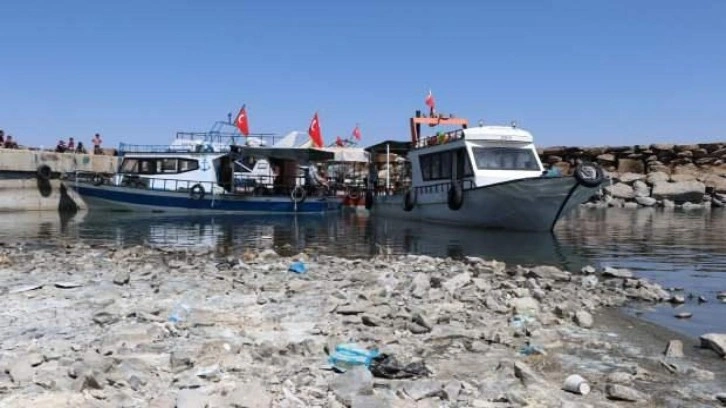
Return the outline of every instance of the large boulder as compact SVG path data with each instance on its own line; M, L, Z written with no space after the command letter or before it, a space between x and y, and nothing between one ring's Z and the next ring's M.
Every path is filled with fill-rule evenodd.
M622 158L618 160L618 172L623 173L645 173L645 166L643 161L635 159Z
M632 187L624 183L619 183L609 186L605 187L604 190L610 195L615 198L630 199L634 197L634 191Z
M650 188L645 182L640 180L636 180L633 184L634 196L637 197L650 197Z
M720 357L726 357L726 334L718 333L708 333L700 336L701 343L701 347L705 348L709 348L716 352Z
M712 188L717 193L726 193L726 178L719 176L713 175L709 175L704 178L704 184L708 187Z
M655 171L657 172L652 172L647 175L647 180L646 180L648 184L653 185L658 182L661 182L668 181L670 177L669 174L659 171Z
M667 199L679 204L687 202L696 203L700 203L703 199L706 187L703 183L696 181L684 181L680 182L658 182L654 184L651 195L654 199L661 200Z

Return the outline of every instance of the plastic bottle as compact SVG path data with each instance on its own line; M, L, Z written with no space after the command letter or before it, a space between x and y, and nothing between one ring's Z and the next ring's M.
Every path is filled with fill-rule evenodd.
M380 354L377 348L370 350L363 349L354 344L349 343L336 346L335 351L328 357L329 364L344 371L355 366L363 365L369 367L373 359Z

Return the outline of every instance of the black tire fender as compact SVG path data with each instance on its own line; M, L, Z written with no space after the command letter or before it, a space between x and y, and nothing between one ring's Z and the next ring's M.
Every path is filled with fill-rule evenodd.
M577 181L582 185L588 187L596 187L600 185L604 179L604 173L601 167L595 163L589 162L582 162L576 167L574 171L574 175Z
M408 212L412 210L415 206L417 202L417 197L416 190L412 188L408 190L404 196L403 207L404 211Z
M103 184L104 183L104 179L101 175L97 173L96 175L95 173L91 179L92 184L95 186L99 186Z
M307 193L305 189L301 186L296 186L292 191L290 195L293 202L297 204L302 204L305 200L307 196Z
M47 180L51 179L52 171L49 165L44 164L37 167L37 177L43 180Z
M196 184L191 188L190 193L190 197L193 199L197 200L201 200L205 197L205 192L204 187L200 184Z
M448 198L447 202L449 209L454 210L454 211L458 210L462 207L463 203L463 189L461 183L456 182L452 182L450 187L448 191Z

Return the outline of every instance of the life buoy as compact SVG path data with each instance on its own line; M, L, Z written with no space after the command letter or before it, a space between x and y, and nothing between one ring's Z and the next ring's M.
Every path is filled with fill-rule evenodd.
M408 212L412 210L416 204L417 199L417 195L415 189L409 189L406 193L404 197L403 206L404 211Z
M463 189L460 183L456 182L452 182L448 192L448 198L447 202L450 209L455 211L460 209L463 204Z
M369 190L366 191L365 198L365 207L368 211L369 210L371 209L374 203L374 196L373 191L369 189Z
M52 171L50 167L50 166L44 164L37 167L37 177L43 180L49 180L51 177Z
M104 178L99 174L94 174L91 180L91 181L94 186L99 186L103 184L104 182Z
M299 204L301 204L305 201L307 194L306 190L301 186L297 186L292 190L291 195L291 199L294 203Z
M204 187L200 184L196 184L191 188L190 193L190 197L193 199L197 200L201 200L205 197L205 192Z
M596 187L600 185L604 179L603 169L598 165L594 163L590 162L584 162L575 167L574 175L578 182L583 185L587 187Z

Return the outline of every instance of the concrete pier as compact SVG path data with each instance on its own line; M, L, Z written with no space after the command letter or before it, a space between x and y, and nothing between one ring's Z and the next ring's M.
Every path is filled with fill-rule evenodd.
M75 211L86 208L85 202L60 178L63 174L79 171L84 171L102 173L113 173L117 170L118 157L107 155L98 155L67 153L59 153L34 150L0 149L0 212L23 211Z

